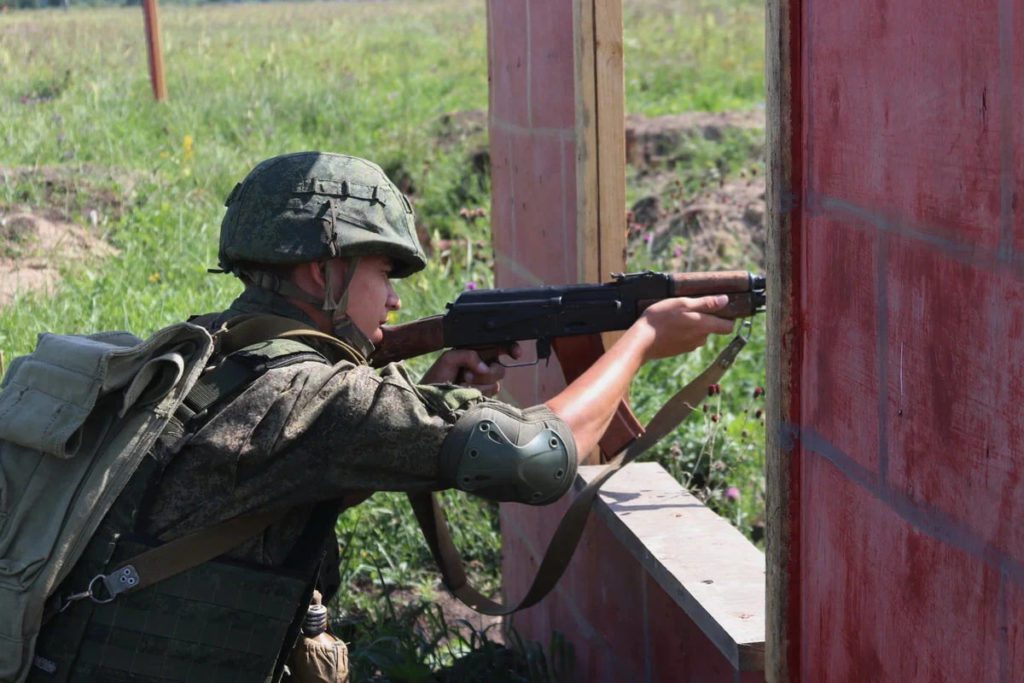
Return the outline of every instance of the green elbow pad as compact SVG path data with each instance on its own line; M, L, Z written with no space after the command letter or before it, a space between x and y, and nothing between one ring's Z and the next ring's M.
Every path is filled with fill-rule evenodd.
M566 492L574 480L577 468L576 446L572 434L567 425L544 405L522 411L498 402L487 402L471 407L457 422L441 447L441 477L451 486L492 500L540 505L555 501Z

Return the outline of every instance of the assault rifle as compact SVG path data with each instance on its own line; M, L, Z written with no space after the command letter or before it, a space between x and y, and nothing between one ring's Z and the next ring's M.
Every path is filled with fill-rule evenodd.
M517 341L536 340L538 360L548 359L553 343L562 338L626 329L653 303L669 297L695 297L720 294L728 294L729 304L715 315L732 319L748 317L762 310L765 303L765 277L745 271L666 273L648 271L631 274L615 274L609 283L465 291L447 307L447 313L383 328L384 336L370 362L376 366L446 348L467 348L477 350L485 359L492 360Z

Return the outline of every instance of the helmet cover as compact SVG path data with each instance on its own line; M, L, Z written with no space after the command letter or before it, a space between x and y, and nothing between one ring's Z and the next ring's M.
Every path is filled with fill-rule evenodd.
M223 270L235 272L240 263L284 265L372 255L389 256L395 265L391 277L403 278L425 268L425 255L416 235L413 212L407 199L376 164L358 157L322 152L301 152L274 157L258 164L230 194L225 204L227 209L221 225L219 263Z

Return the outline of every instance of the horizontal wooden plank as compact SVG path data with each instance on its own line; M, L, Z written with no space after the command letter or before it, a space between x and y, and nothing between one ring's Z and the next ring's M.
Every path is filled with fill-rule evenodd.
M690 494L657 463L633 463L604 485L595 509L615 536L632 554L650 575L728 659L740 671L761 671L764 666L765 612L765 556L735 528ZM600 471L600 466L581 467L575 486L580 488Z

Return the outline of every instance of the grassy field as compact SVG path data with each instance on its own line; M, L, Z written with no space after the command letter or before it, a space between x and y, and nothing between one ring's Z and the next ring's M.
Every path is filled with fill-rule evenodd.
M163 6L162 22L170 102L154 104L149 87L139 8L48 10L0 14L0 170L0 208L53 208L79 224L90 225L121 254L101 264L72 259L63 266L64 283L53 297L27 295L0 312L0 347L6 359L30 349L39 331L84 332L126 328L142 335L192 314L221 308L240 290L233 278L206 274L216 263L217 235L225 195L256 161L288 150L328 149L374 158L410 190L423 231L437 237L459 235L487 242L490 228L486 218L469 222L459 216L460 209L489 206L489 182L467 162L473 142L446 139L440 118L449 113L487 108L486 11L482 0L430 2ZM763 98L763 12L761 3L748 0L625 0L628 111L653 115L700 109L714 111L757 106ZM449 626L420 614L420 623L434 624L417 641L400 638L411 613L391 613L379 600L381 587L405 586L430 596L436 578L403 498L379 494L339 522L345 580L358 587L335 607L350 614L369 615L354 632L353 664L358 672L403 672L420 681L467 649L482 653L485 666L501 658L479 642L446 642L429 634L451 635ZM653 456L752 535L763 506L762 431L755 388L763 383L762 345L756 342L701 419L692 419ZM400 285L404 320L436 312L471 280L485 287L493 281L486 249L479 253L440 253L425 273ZM499 540L493 506L459 495L447 495L459 543L482 584L496 587ZM666 397L661 388L678 384L709 357L707 352L685 362L651 365L636 384L633 397L640 416L649 416ZM536 653L512 680L543 680L551 668ZM665 267L667 254L644 253L630 267ZM731 169L715 161L729 150L704 148L699 162ZM682 168L689 193L698 191L703 174Z

